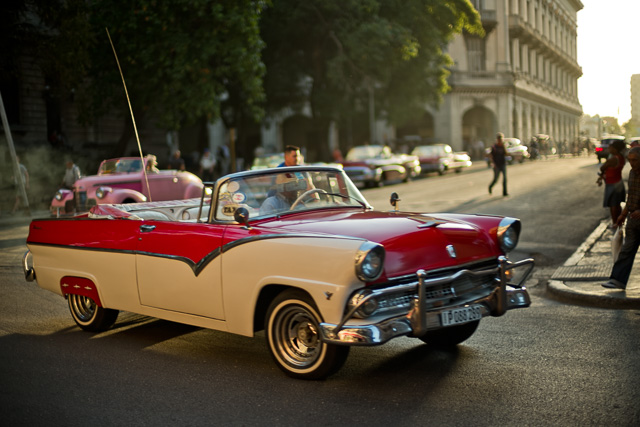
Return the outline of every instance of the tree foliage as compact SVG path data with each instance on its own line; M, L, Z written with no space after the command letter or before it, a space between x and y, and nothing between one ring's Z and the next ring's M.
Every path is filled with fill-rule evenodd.
M627 122L623 124L624 132L624 136L628 139L634 137L640 136L640 122L632 118L630 118Z
M263 47L259 32L259 18L263 5L261 1L245 0L176 0L169 2L157 0L136 0L125 2L97 1L90 3L90 17L93 40L88 87L93 114L100 114L107 108L122 106L125 101L121 81L105 28L109 30L116 50L134 109L156 118L165 129L178 129L205 116L212 121L220 117L222 101L230 96L229 87L234 87L233 94L242 97L241 105L258 119L262 115L261 103L263 99L262 79L265 70L259 53Z
M136 119L144 117L152 120L161 128L174 131L204 118L213 121L220 118L223 102L231 105L239 112L225 115L228 126L239 115L259 120L263 114L264 93L262 80L265 71L260 52L264 46L259 34L259 19L266 4L264 0L137 0L122 2L102 0L9 0L2 5L3 40L2 45L14 60L26 46L41 68L53 95L74 93L79 109L81 121L87 123L109 112L119 111L130 120L124 89L107 33L108 29L118 56ZM129 123L124 129L117 152L123 151L132 129ZM3 58L3 70L16 62Z
M367 109L368 89L375 88L376 111L384 111L392 123L401 124L422 114L426 103L437 105L448 88L446 80L451 60L444 49L455 34L464 30L477 34L482 34L479 16L468 0L312 0L301 2L294 0L274 0L273 7L267 10L261 22L262 37L266 44L264 60L267 67L266 88L269 110L275 110L290 105L301 107L306 101L310 102L314 117L335 120L346 119Z

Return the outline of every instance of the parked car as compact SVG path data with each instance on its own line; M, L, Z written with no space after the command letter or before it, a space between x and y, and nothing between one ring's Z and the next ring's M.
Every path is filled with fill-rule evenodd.
M462 172L462 169L472 166L472 163L470 155L467 152L463 151L461 152L453 152L453 163L450 164L449 168L454 169L456 173Z
M149 155L142 159L138 157L126 157L110 159L102 161L99 167L97 175L83 177L75 183L72 190L64 189L58 190L51 203L50 209L53 216L78 212L85 212L97 204L130 203L149 201L159 201L199 197L202 192L203 184L200 178L193 174L185 171L169 170L158 170L155 166L155 156ZM145 168L147 172L145 177Z
M278 153L274 154L269 154L255 157L251 166L251 170L257 170L276 167L284 161L284 157L283 153Z
M618 135L605 135L595 146L595 153L597 157L599 164L603 158L605 160L609 157L609 152L608 148L611 143L618 140L625 142L625 137Z
M511 159L511 163L516 162L523 163L525 159L528 159L530 155L527 147L521 143L520 139L516 138L504 138L504 144L506 148L508 154Z
M449 170L454 170L459 173L463 168L471 166L472 163L469 155L465 152L454 152L450 145L446 144L432 144L430 145L423 145L417 146L413 149L411 154L419 158L422 173L437 172L440 176Z
M375 187L391 181L407 181L420 175L421 168L419 160L416 156L403 154L393 154L389 146L379 145L364 145L351 148L347 154L343 163L344 169L347 174L354 183L363 185L366 187Z
M26 279L67 299L72 318L81 329L94 332L103 331L115 324L119 310L247 336L265 329L266 345L278 367L294 378L319 379L335 373L345 362L351 346L375 346L404 335L435 346L453 346L469 338L485 316L502 316L506 311L530 306L530 298L523 284L533 268L533 259L510 262L506 255L516 247L522 224L517 219L492 215L432 214L399 211L398 194L391 194L392 211L375 211L341 168L306 166L238 172L208 184L200 199L94 206L89 213L66 219L38 219L31 222L23 264Z

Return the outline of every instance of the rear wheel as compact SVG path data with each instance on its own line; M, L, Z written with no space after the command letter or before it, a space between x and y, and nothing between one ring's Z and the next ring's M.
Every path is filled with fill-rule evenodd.
M420 338L423 342L433 346L446 347L452 347L470 338L476 330L480 322L479 319L475 321L460 325L448 327L432 331L428 331L424 336Z
M320 340L319 328L322 320L315 305L309 296L301 291L293 290L288 290L277 296L270 305L265 318L267 345L276 363L285 373L293 378L315 380L325 378L339 370L344 363L351 347L325 343Z
M70 311L75 322L84 330L94 332L99 332L109 329L116 321L119 311L100 307L89 297L73 294L69 294L67 299Z

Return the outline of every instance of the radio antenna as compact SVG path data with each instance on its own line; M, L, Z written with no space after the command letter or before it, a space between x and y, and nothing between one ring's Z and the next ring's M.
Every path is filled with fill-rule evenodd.
M127 88L122 70L119 61L114 44L113 43L109 31L107 27L105 27L115 58L119 71L123 84L130 112L139 151L140 157L142 162L145 181L149 197L149 201L152 201L151 195L146 168L144 162L144 158L139 137L135 119Z

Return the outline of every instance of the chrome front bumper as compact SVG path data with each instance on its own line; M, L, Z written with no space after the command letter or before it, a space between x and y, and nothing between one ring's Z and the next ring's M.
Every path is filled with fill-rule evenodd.
M430 286L453 280L460 275L470 273L466 271L461 271L449 277L433 279L427 279L424 271L420 270L416 273L419 281L416 295L407 314L382 320L375 323L358 325L347 322L352 316L355 309L350 311L340 324L321 323L320 328L321 339L325 342L329 343L349 345L377 345L382 344L395 337L407 335L421 337L429 330L439 329L445 327L442 323L442 312L475 305L480 307L482 317L503 315L508 310L528 307L531 303L529 295L523 284L530 274L534 264L534 259L527 259L516 262L510 262L504 257L500 257L498 271L498 284L487 296L462 304L430 309L426 308L426 294ZM507 284L506 271L519 267L527 267L528 271L524 274L518 284Z

